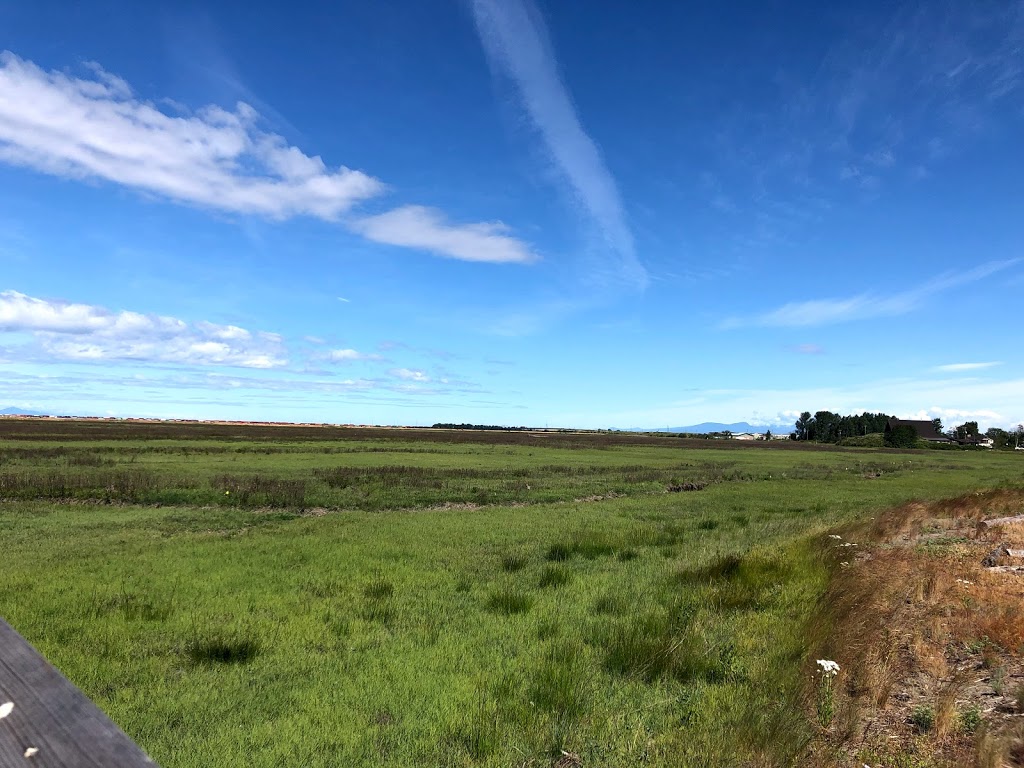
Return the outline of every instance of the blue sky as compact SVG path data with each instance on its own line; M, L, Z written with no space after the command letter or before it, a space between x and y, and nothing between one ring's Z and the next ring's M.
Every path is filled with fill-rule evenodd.
M1024 2L687 4L497 0L367 3L84 3L0 1L0 405L80 414L405 424L448 421L591 427L659 427L713 420L789 424L800 410L879 411L1005 426L1024 422Z

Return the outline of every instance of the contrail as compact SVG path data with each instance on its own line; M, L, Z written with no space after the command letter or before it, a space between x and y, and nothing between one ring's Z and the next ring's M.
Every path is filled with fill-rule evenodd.
M541 15L529 0L471 0L472 11L481 41L492 67L508 76L516 86L524 107L540 134L555 164L564 176L582 207L596 224L608 246L619 259L617 278L637 288L643 288L647 282L646 272L636 257L632 234L627 224L619 191L594 142L583 129L569 94L558 73L558 68Z

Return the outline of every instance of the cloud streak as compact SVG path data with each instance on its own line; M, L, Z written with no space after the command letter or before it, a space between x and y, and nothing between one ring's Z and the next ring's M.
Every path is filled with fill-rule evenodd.
M599 229L607 245L617 257L620 277L638 288L647 283L647 274L636 258L633 236L627 223L619 191L595 143L583 128L566 87L559 75L557 62L550 45L543 19L529 0L471 0L471 7L479 36L492 67L506 76L515 84L527 113L538 131L555 165L564 177L580 204Z
M978 281L1020 263L1021 258L987 263L968 271L944 273L913 289L887 295L865 293L850 297L821 299L788 303L768 312L748 318L729 318L721 324L721 328L728 329L753 326L768 327L810 327L906 314L919 308L929 299L953 288Z
M215 365L259 369L281 368L288 363L282 339L278 334L251 331L232 325L222 325L206 322L188 323L178 318L126 311L114 312L96 305L43 300L14 291L0 292L0 333L31 334L44 357L85 362L128 360L196 365Z
M934 370L941 372L950 372L954 373L961 372L966 372L985 369L997 366L1002 365L1002 361L995 361L991 362L976 362L948 364L936 366Z
M48 72L8 51L0 52L0 161L65 178L100 179L182 203L228 212L282 220L302 215L344 224L375 241L415 248L459 260L528 263L537 259L528 245L510 235L504 225L493 223L445 224L440 214L412 205L371 217L351 217L354 206L385 194L386 184L362 171L329 166L318 156L309 156L279 135L263 130L259 113L241 101L231 111L211 104L187 116L171 115L136 97L127 82L90 62L90 77L77 78L58 72Z
M501 222L480 223L460 226L448 225L438 211L420 206L405 206L384 213L359 219L353 223L354 229L368 239L381 243L424 250L449 258L496 263L529 263L538 259L526 245L508 234L508 228Z

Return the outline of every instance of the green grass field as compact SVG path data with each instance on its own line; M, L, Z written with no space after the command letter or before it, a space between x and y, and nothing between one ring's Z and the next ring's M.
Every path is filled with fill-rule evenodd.
M935 498L1024 481L1024 457L1012 453L798 449L789 445L735 448L669 438L345 430L163 427L85 424L35 425L11 420L0 425L0 613L163 766L547 766L569 751L585 766L787 764L815 727L795 703L807 670L805 630L837 559L821 535L826 528L912 498ZM688 483L701 490L667 492Z

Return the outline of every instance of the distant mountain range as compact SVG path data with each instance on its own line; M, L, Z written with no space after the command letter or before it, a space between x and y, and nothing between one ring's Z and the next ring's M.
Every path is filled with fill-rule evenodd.
M29 411L13 407L7 407L9 408L0 409L0 415L17 416L34 416L47 415L36 412Z
M728 424L711 422L705 422L698 425L648 429L636 428L629 431L641 431L703 434L727 431L735 433L763 433L770 430L773 434L781 432L788 433L792 431L792 426L752 425L746 422L741 422Z

